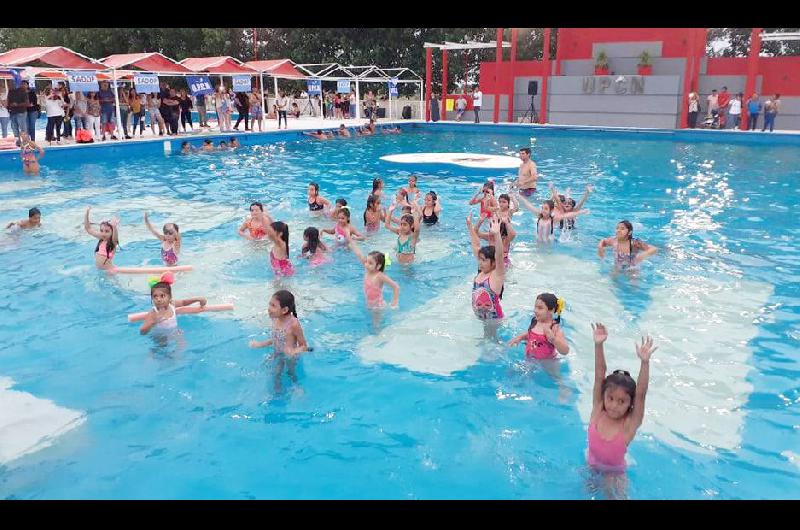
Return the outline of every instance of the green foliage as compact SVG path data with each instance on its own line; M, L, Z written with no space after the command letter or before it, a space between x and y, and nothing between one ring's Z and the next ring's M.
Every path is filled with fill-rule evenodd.
M605 51L601 50L598 54L595 61L595 66L599 68L607 68L609 65L609 59Z
M638 65L641 66L647 66L651 65L651 57L648 51L644 50L639 56L639 61Z
M706 45L706 52L709 57L745 57L749 55L750 39L752 28L710 28L708 32L708 39ZM773 56L800 55L800 41L762 41L761 48L762 55ZM764 32L768 33L799 32L799 28L764 28ZM719 51L715 51L713 46L714 42L725 42L729 45Z

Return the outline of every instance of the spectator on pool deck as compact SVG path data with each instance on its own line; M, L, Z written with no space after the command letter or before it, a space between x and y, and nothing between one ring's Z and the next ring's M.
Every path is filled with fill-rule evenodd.
M235 93L235 104L238 114L238 118L233 128L233 129L238 131L238 127L243 118L245 122L245 131L250 131L249 117L250 107L249 95L243 92Z
M259 92L252 92L250 95L250 106L251 126L251 130L255 130L255 125L257 122L260 133L262 131L263 113L261 96Z
M100 104L100 122L102 134L101 140L106 141L106 132L110 133L111 139L116 140L117 138L114 133L114 123L115 101L114 92L110 90L108 82L100 82L100 90L97 94Z
M726 86L722 86L722 90L718 96L718 100L720 120L720 128L723 129L727 128L727 120L728 108L731 98L731 96Z
M700 109L700 104L698 94L691 92L688 99L688 128L696 128L697 117Z
M462 92L456 101L456 109L457 113L456 120L460 122L462 117L466 110L467 106L467 101L464 94Z
M45 92L46 96L46 103L45 103L47 118L46 135L46 139L51 145L55 137L60 144L61 136L61 132L64 120L64 102L57 89L53 89L47 88Z
M88 103L86 98L82 92L76 92L75 95L73 109L73 117L75 121L75 130L88 129L88 118L87 120Z
M730 102L728 110L728 119L730 122L729 128L739 128L741 121L742 103L743 93L738 93Z
M166 127L164 120L160 112L160 107L161 103L158 94L148 94L146 99L147 103L147 107L150 117L150 126L152 135L156 136L156 123L158 126L158 135L162 136Z
M712 117L714 112L715 111L719 112L719 97L716 89L713 89L711 94L707 97L708 106L707 113L707 117Z
M101 127L100 123L101 115L101 106L98 93L90 92L87 95L87 129L92 133L93 137L99 139L101 135Z
M130 108L129 95L127 90L120 88L118 91L119 106L121 123L119 127L124 135L124 139L132 139L129 134L128 123L130 115Z
M763 133L768 126L771 132L773 132L774 126L775 117L777 116L780 104L779 97L780 99L780 94L776 94L773 99L766 101L764 107L764 122L762 130Z
M58 89L61 96L64 102L64 114L63 133L63 137L67 139L72 139L72 118L74 114L73 108L74 104L74 93L71 97L64 82L59 82Z
M7 106L10 117L10 121L13 133L16 138L16 145L20 146L20 133L27 132L27 118L28 96L28 81L22 81L20 87L11 89L8 93L7 102Z
M756 130L757 125L758 117L761 111L762 106L759 100L759 97L757 93L754 93L748 101L747 107L748 115L748 130Z
M194 105L198 112L199 118L199 128L209 128L206 119L206 99L205 95L195 95L195 101Z
M6 138L8 133L8 125L10 121L10 115L8 111L7 104L7 95L4 91L0 95L0 129L2 133L2 138Z
M348 97L349 101L349 115L350 119L355 118L356 108L356 103L357 105L355 93L351 92Z
M168 110L169 120L167 120L172 135L177 135L179 132L180 106L176 91L174 88L170 88L168 96L166 100L162 99L162 115L164 114L163 107L166 104Z
M479 85L475 85L472 96L473 102L473 107L475 119L474 123L480 123L480 119L479 115L482 104L482 93L480 90Z
M144 118L146 106L146 101L144 104L141 97L134 88L130 88L128 96L130 109L130 114L132 122L132 136L135 136L137 127L139 128L140 137L143 137L144 125Z
M191 114L192 110L192 103L191 98L189 98L185 90L182 89L178 97L180 113L180 121L183 131L186 132L186 123L188 122L190 131L193 131L193 126Z
M40 107L34 85L34 87L29 88L28 92L27 121L27 131L30 137L31 141L35 141L35 131L36 121L40 116Z
M287 114L288 108L288 99L285 95L283 91L279 91L279 94L276 102L278 114L278 129L280 129L281 118L284 122L284 129L288 128Z

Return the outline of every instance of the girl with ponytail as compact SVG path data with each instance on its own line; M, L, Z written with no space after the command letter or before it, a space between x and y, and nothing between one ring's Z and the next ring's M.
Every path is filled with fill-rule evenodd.
M569 353L569 346L560 325L561 321L561 314L565 305L564 300L551 293L542 293L535 299L534 314L527 331L515 337L509 342L509 346L515 346L526 339L526 357L537 359L555 359L558 353L565 355Z

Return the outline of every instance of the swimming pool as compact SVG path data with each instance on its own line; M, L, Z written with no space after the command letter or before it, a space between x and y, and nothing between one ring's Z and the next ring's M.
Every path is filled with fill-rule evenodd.
M31 205L42 208L45 226L35 233L3 235L0 244L2 311L0 365L1 390L3 415L15 409L20 421L7 433L0 476L0 497L21 499L100 498L491 498L584 499L602 496L589 483L584 457L593 365L590 320L603 320L612 332L606 349L609 367L639 372L632 343L640 331L652 333L660 347L653 358L645 422L628 450L630 498L797 498L800 490L798 326L798 223L790 212L800 196L800 155L795 147L664 141L654 136L547 131L516 128L418 127L399 135L319 142L302 140L295 132L274 137L276 144L246 145L239 154L163 155L158 144L47 152L39 180L17 174L17 161L0 160L0 219L20 219ZM415 265L406 270L394 263L386 272L401 285L400 310L388 313L377 331L363 306L362 268L347 252L336 252L332 265L313 269L295 259L298 274L285 282L298 298L299 315L313 351L299 363L300 383L274 394L263 351L248 349L248 340L267 336L266 304L275 287L264 249L235 236L251 200L262 200L275 217L290 223L292 255L299 250L305 226L333 226L310 216L305 205L306 183L317 180L326 198L344 197L352 204L357 228L373 176L383 176L391 193L414 171L422 190L436 189L445 205L440 226L423 231ZM498 335L505 340L527 328L535 295L548 290L566 298L565 328L572 349L556 379L524 358L523 350L487 342L470 308L469 286L476 269L464 227L468 200L487 175L503 182L513 171L478 171L446 165L408 166L381 161L380 156L408 152L512 153L532 142L543 188L549 180L578 194L588 180L596 187L574 241L545 247L534 244L531 214L516 215L517 237L503 300L507 318ZM184 341L162 348L124 319L127 313L146 310L150 303L144 278L105 278L93 268L94 241L82 231L84 206L93 205L94 219L119 215L122 225L117 265L159 264L158 243L144 228L141 215L148 209L156 227L168 219L179 224L184 238L183 261L196 269L177 278L175 297L203 295L213 302L234 301L235 312L179 318ZM636 278L616 277L596 258L595 246L624 217L634 222L635 234L661 249ZM384 230L361 248L389 250L394 239ZM23 393L37 414L34 426L13 406ZM34 451L25 444L38 431L54 434Z

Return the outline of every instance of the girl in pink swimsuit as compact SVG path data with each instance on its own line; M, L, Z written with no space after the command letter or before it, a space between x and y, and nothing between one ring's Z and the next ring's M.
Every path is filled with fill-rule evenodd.
M380 227L381 222L385 220L386 212L381 208L380 201L380 197L375 195L370 195L367 200L366 208L363 215L364 223L366 232L376 232Z
M569 354L569 346L560 325L561 321L561 314L565 302L551 293L543 293L537 296L534 308L534 315L526 332L515 337L509 342L509 346L515 346L524 340L526 341L526 359L557 359L557 353L564 355Z
M470 201L469 205L480 204L480 218L490 217L499 209L499 205L494 196L494 182L489 179L483 186L474 196ZM484 195L480 197L482 193Z
M334 235L337 243L341 245L346 245L349 238L364 240L364 236L353 227L350 222L350 212L349 208L345 206L340 209L337 218L337 223L334 227L322 230L323 233Z
M273 271L276 276L288 277L294 275L294 268L289 258L289 229L285 222L277 221L272 223L265 228L266 236L273 242L273 246L270 252L270 261Z
M643 337L641 343L636 345L636 353L641 362L637 383L627 371L617 370L606 377L606 364L604 352L604 343L609 335L603 323L592 324L595 349L595 373L593 393L593 404L588 431L588 444L587 461L592 468L612 475L622 473L625 469L625 456L628 446L642 423L645 409L645 399L648 387L650 356L657 350L651 337Z
M328 257L326 253L328 249L326 245L319 239L319 230L314 227L309 227L305 229L303 236L304 238L304 244L301 251L300 257L309 259L312 266L316 266L324 263L328 261Z
M113 259L115 251L119 244L118 233L118 220L106 221L101 222L98 230L93 229L89 218L91 207L88 207L85 214L84 227L87 233L98 239L98 243L95 249L95 259L97 268L102 269L109 270L114 268Z
M161 247L161 258L165 265L170 266L175 266L178 262L178 257L181 247L181 239L178 226L174 223L166 223L163 227L163 235L158 233L150 223L147 212L144 213L144 219L146 226L150 232L162 242Z
M286 290L279 290L271 297L268 308L268 315L272 321L271 338L264 341L251 341L249 345L252 349L270 346L274 346L274 352L268 359L276 361L274 369L274 383L276 392L281 391L281 379L284 367L286 365L288 375L293 383L297 383L297 377L295 369L300 353L312 350L308 346L301 326L297 316L294 294Z
M350 247L353 252L359 259L365 267L365 272L363 285L367 308L370 309L379 309L385 307L385 302L383 298L383 285L388 284L393 290L393 295L391 306L394 310L398 307L399 295L400 290L398 284L385 274L385 267L387 263L386 257L383 253L376 251L372 251L365 258L358 247L353 240L349 240Z
M500 302L504 288L505 268L503 257L503 245L500 232L500 218L493 218L490 222L490 230L495 244L481 248L478 233L472 222L472 213L465 221L469 232L472 249L478 263L478 272L473 281L472 294L472 307L476 316L484 322L484 333L486 337L495 337L498 326L504 315Z

